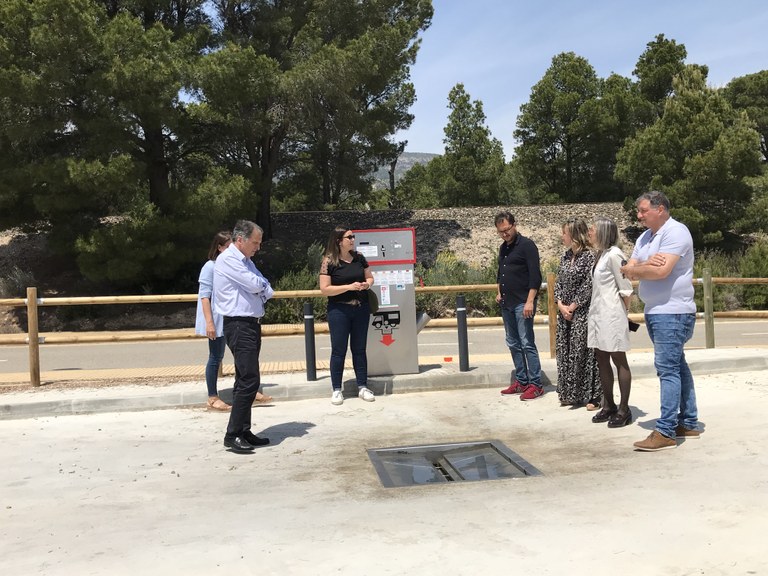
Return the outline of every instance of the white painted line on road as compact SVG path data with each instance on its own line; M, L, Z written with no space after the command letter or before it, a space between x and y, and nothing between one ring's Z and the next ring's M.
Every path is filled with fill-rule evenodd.
M743 336L763 336L768 335L768 332L760 332L756 333L742 333Z

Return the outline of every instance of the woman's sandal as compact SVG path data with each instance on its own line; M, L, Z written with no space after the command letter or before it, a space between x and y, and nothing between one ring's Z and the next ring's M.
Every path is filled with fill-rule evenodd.
M263 394L259 391L254 399L254 403L265 404L271 403L273 401L273 397Z
M231 406L222 401L217 395L213 397L209 397L207 403L207 409L213 411L227 412L231 411Z
M590 400L586 405L586 410L589 411L595 411L599 409L600 409L600 402L595 400Z

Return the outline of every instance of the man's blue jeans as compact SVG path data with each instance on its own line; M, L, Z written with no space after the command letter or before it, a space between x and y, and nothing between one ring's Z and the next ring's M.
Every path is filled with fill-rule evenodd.
M692 337L695 324L695 314L645 314L647 331L654 346L655 367L660 380L660 390L661 412L655 428L660 433L670 438L675 438L675 429L679 424L688 429L697 429L698 419L697 408L693 377L685 358L684 345Z
M541 364L535 342L533 326L533 317L525 318L523 314L524 304L520 304L511 309L502 306L501 311L505 329L506 343L511 353L515 369L515 379L523 385L533 384L541 387Z

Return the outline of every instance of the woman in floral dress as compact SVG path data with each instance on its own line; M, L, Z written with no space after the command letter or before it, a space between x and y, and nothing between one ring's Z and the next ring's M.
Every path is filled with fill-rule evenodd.
M557 389L561 405L586 405L588 410L595 410L599 407L601 396L601 387L598 367L593 349L587 347L588 327L588 316L592 291L592 269L595 263L594 256L590 249L587 224L583 219L571 218L562 226L562 239L566 250L561 259L554 294L558 309L556 337L556 351L558 378Z

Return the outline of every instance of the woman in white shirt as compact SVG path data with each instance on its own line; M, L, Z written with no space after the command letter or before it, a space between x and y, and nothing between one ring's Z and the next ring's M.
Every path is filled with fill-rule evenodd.
M631 386L631 373L625 353L630 349L628 320L627 316L632 292L632 283L622 275L620 268L627 260L618 246L618 227L612 219L605 217L596 217L589 230L590 242L597 251L592 281L592 296L588 319L588 347L594 348L599 370L603 395L602 410L591 419L595 423L608 422L608 427L614 428L629 425L633 419L628 404ZM620 393L620 403L616 405L613 394L614 376L611 361L616 366Z
M224 354L226 344L223 335L223 324L222 317L214 311L212 304L213 281L214 263L219 254L231 244L231 234L227 231L220 231L214 237L208 255L208 261L203 265L199 277L199 287L195 329L195 333L208 338L209 355L205 372L208 395L207 406L209 410L222 411L229 411L232 407L218 397L217 383L219 370Z

